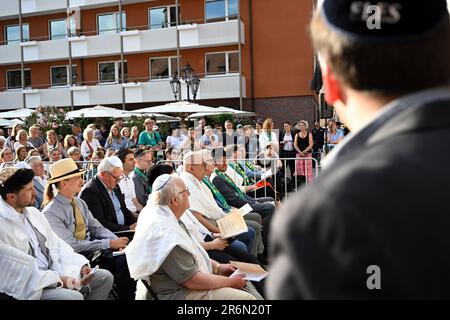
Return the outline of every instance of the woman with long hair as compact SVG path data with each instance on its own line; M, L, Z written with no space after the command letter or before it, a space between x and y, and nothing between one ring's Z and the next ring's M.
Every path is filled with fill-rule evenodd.
M53 130L48 130L46 134L46 142L44 145L43 150L44 158L48 158L49 156L49 151L52 149L58 149L60 152L62 156L66 156L64 150L62 143L58 141L58 137L55 131Z
M297 152L296 169L294 175L300 176L304 176L308 182L312 180L312 159L311 161L312 156L313 140L312 133L308 132L308 122L304 120L300 120L298 124L300 130L295 136L294 144L294 148Z
M278 153L279 145L277 134L273 131L274 127L274 124L272 118L268 118L264 121L262 131L259 135L259 146L260 150L267 150L266 146L271 143L273 150L277 153Z
M130 139L131 133L130 128L128 127L123 127L120 131L120 133L122 136L123 137L128 141L129 137Z
M130 137L127 142L127 147L132 149L137 148L139 139L140 132L137 126L133 126L131 129L131 132Z
M126 147L127 146L127 142L125 138L121 135L119 127L115 124L111 126L111 127L109 135L106 141L105 148L108 149L112 149L116 151Z
M15 157L14 162L19 162L23 161L27 158L28 154L28 150L26 146L21 145L16 148L16 153Z
M69 134L65 136L64 141L64 149L67 150L72 147L80 147L76 138L74 135Z

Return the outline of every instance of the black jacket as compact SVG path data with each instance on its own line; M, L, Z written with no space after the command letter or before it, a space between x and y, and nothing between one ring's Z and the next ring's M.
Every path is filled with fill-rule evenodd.
M215 176L212 182L213 184L223 196L229 205L236 208L240 208L245 205L247 204L247 202L237 195L233 188L221 177L219 176Z
M380 126L360 142L354 143L362 134L356 135L345 146L353 145L352 150L343 154L343 147L334 160L315 181L289 199L276 214L271 227L272 269L267 281L268 295L270 299L352 299L357 298L450 299L450 267L450 216L447 208L450 186L450 166L446 165L450 155L448 140L450 136L450 100L423 104L419 102L407 103L406 109L381 122ZM368 289L375 281L379 274L381 289ZM373 271L370 266L379 266L380 273Z
M119 225L117 219L113 203L104 186L97 176L95 176L84 186L79 195L79 197L85 201L89 209L93 215L101 224L112 232L128 230L130 225L136 222L136 219L130 211L126 207L123 196L118 185L114 190L114 191L120 202L121 208L125 218L125 225Z

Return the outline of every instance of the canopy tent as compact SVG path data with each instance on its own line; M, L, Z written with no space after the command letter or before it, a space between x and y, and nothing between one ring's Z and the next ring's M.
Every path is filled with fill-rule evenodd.
M189 119L193 119L200 118L206 116L224 114L231 114L235 116L236 117L249 117L256 116L257 114L253 112L236 110L231 108L225 107L217 107L219 108L214 108L215 112L206 113L200 112L192 114L186 118Z
M153 107L144 108L131 111L131 113L136 113L145 115L157 113L196 113L200 112L207 113L213 113L217 111L217 109L212 107L205 106L185 101L178 101L180 102L175 102Z
M0 118L2 119L21 118L26 118L36 111L35 109L23 108L19 109L5 112L0 112Z
M88 118L130 118L133 116L139 116L140 114L134 112L121 110L109 107L97 105L98 106L85 108L75 111L71 111L66 114L66 119L81 118L81 117ZM158 122L169 121L179 121L180 119L175 117L154 113L151 115L154 116Z

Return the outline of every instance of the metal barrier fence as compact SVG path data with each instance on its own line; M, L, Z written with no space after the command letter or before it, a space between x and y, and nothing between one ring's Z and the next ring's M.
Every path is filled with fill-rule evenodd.
M86 169L86 170L82 175L83 181L86 182L90 180L96 173L96 168L100 162L101 161L75 161L76 164L82 169ZM47 178L50 178L49 169L48 170L49 166L54 162L48 161L41 161L44 167L45 172ZM1 167L15 166L19 162L7 162L1 164Z
M232 162L239 164L241 175L243 171L246 178L242 177L236 170L235 176L240 180L242 179L242 185L254 185L258 186L258 182L264 180L271 184L263 184L253 190L249 189L246 194L255 198L260 197L265 197L277 195L281 199L287 199L292 192L297 192L300 187L307 188L309 183L319 175L319 161L311 157L306 158L257 158L253 160L245 159L237 159ZM100 161L75 161L80 168L86 169L82 176L84 182L89 181L97 173L96 168ZM159 160L156 164L164 163L169 164L182 165L183 160ZM42 161L47 177L49 177L48 168L53 162ZM18 163L13 162L3 163L2 166L13 166ZM297 172L302 167L304 172ZM315 163L314 169L311 163Z
M270 169L272 174L265 180L270 182L271 186L265 184L258 189L247 191L246 194L255 198L272 196L274 194L286 200L291 192L297 192L300 187L308 187L308 184L319 175L319 163L316 158L308 157L306 158L260 158L251 161L247 159L237 159L232 161L236 163L249 163L246 177L257 183ZM183 160L160 160L156 164L170 164L181 165ZM303 162L304 172L304 176L298 174L297 169L300 165L299 161ZM256 171L251 172L250 166L255 166ZM315 163L315 168L313 168L312 163Z

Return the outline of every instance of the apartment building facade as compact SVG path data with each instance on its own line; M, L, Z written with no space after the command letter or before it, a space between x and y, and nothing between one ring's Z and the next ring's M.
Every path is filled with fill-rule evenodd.
M0 35L0 111L24 107L33 108L42 105L71 106L76 109L100 104L129 110L175 101L170 84L171 77L181 73L188 63L201 80L196 99L198 103L213 106L228 106L257 112L261 118L272 116L279 125L283 120L297 121L301 119L314 120L317 116L317 102L310 88L314 58L307 29L313 6L313 0L121 0L1 0L0 25L3 31ZM186 84L182 82L181 99L187 99Z

